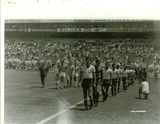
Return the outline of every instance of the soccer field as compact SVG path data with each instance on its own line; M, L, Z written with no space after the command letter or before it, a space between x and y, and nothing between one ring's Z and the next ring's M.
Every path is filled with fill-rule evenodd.
M150 86L150 92L149 96L147 100L145 100L143 94L141 99L138 98L138 90L140 86L137 80L134 85L129 87L127 91L125 92L122 91L122 84L121 86L120 93L113 97L110 93L107 102L102 102L102 96L100 96L99 106L92 109L93 110L84 111L82 88L73 88L73 87L66 89L56 89L54 79L55 75L53 72L49 72L46 78L46 84L44 88L41 88L41 83L40 78L37 71L27 70L13 70L5 69L5 79L4 83L5 89L4 98L5 106L4 110L5 118L5 124L49 124L47 123L54 124L114 124L160 124L160 92L159 94L160 86L160 78L157 83L154 83L154 78L148 78L147 80Z

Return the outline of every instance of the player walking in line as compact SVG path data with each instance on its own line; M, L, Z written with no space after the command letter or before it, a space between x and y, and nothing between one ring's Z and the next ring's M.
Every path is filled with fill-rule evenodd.
M82 67L85 66L85 61L81 61L80 68L79 78L79 82L78 86L79 88L82 83L83 76Z
M154 71L155 83L157 83L158 76L159 72L158 69L155 69Z
M90 108L88 109L92 109L93 103L93 85L94 87L96 83L95 68L92 64L91 66L91 60L88 56L86 59L86 64L84 66L83 65L81 69L83 81L82 79L82 85L84 98L85 110L88 110L87 98L87 94L88 94L90 101Z
M121 79L122 81L122 71L119 66L120 65L116 65L116 69L118 70L118 82L117 80L118 86L118 92L119 94Z
M64 62L64 59L63 61L62 59L61 64L59 68L59 82L61 86L61 90L62 89L66 87L66 74L67 66Z
M131 78L133 78L131 66L128 66L128 82L127 86L128 88L131 84L133 79Z
M74 65L73 72L72 74L74 78L75 83L74 87L76 88L78 86L77 82L78 84L79 72L80 74L80 69L78 65L78 63L75 59Z
M72 85L72 80L73 74L72 76L73 70L74 65L73 67L71 60L67 68L67 87L71 87Z
M116 97L116 88L119 76L119 73L118 68L117 70L114 63L112 66L113 71L112 76L112 86L111 90L112 92L112 96L114 96L115 95Z
M48 66L47 64L45 68L45 64L43 61L41 65L39 68L40 77L41 77L42 88L44 88L45 84L45 77L46 77L49 70L49 64Z
M102 77L103 85L102 83L103 88L102 90L103 98L104 103L107 99L108 97L109 86L110 88L112 76L113 71L110 67L109 69L109 65L106 61L105 66L105 68L103 68L102 73Z
M122 77L123 87L123 91L127 90L126 83L128 76L128 71L126 66L125 65L122 69Z
M101 85L102 79L102 66L100 64L100 59L96 59L95 69L96 71L96 87L93 87L93 97L95 106L98 106L99 96L101 89L101 87L102 83Z

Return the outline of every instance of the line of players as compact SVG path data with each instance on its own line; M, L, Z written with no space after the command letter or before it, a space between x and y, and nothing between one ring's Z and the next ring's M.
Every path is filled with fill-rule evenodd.
M121 63L106 62L104 66L103 67L99 58L96 58L95 63L91 65L93 65L95 71L93 71L95 77L92 79L95 80L96 84L92 86L93 90L93 100L91 98L90 108L92 108L92 106L98 106L99 96L101 94L103 94L103 100L104 102L107 100L108 96L109 89L111 88L111 90L112 96L116 96L116 94L120 92L120 86L122 82L123 91L125 92L127 89L127 87L134 85L134 82L137 78L140 84L142 77L148 78L147 77L147 67L136 67L132 65L120 64ZM56 85L58 89L59 87L62 89L67 88L72 86L73 84L72 80L74 79L74 88L82 86L83 80L83 76L84 70L82 69L86 64L86 62L82 61L83 62L76 61L78 60L71 61L67 64L65 61L61 60L61 61L58 65L59 70L58 70L56 74L56 78L55 78L57 82ZM93 105L92 102L92 100L93 101Z

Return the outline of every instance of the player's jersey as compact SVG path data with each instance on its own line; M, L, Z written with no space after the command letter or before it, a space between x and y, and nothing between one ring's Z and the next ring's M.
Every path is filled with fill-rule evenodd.
M128 70L122 70L122 77L128 77Z
M96 72L96 78L101 78L101 76L102 66L100 64Z
M122 69L119 68L118 71L119 69L119 77L122 77Z
M117 79L119 76L119 70L117 69L115 69L112 74L112 78L115 79Z
M62 72L66 72L67 68L67 66L68 65L64 64L60 67L60 71Z
M110 79L111 77L110 76L113 72L113 70L109 68L107 70L104 68L102 69L103 73L103 79Z
M93 79L93 74L95 71L95 67L92 65L91 64L89 68L86 67L86 64L84 67L83 65L81 69L83 73L83 78Z

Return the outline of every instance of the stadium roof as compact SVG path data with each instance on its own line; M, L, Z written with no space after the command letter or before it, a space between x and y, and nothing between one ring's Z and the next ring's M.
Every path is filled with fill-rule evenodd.
M81 19L83 20L74 19L76 20L72 19L74 20L60 19L7 19L6 18L5 23L75 23L73 22L78 23L90 23L95 22L93 23L100 22L105 22L103 23L108 22L144 22L148 21L148 22L152 21L156 22L160 22L160 20L144 20L128 19L95 19L89 20L85 19L87 20L83 19L85 20Z

